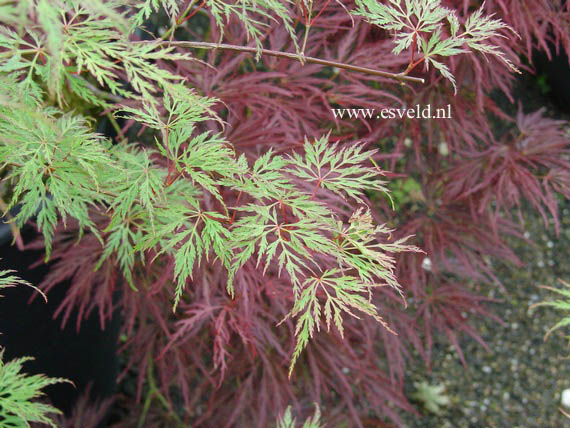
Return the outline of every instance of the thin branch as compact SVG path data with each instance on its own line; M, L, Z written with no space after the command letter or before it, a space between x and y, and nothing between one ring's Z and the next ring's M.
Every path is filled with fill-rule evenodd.
M127 100L126 99L108 92L102 90L96 87L96 86L85 80L84 79L84 83L88 88L90 90L98 96L110 101L112 101L116 103L125 104ZM74 77L77 78L79 77Z
M405 72L406 74L412 71L416 66L420 64L424 61L426 57L425 56L419 59L415 62L411 62L408 67L406 71Z
M425 83L423 78L409 76L403 73L392 73L364 67L357 66L349 64L301 55L295 53L278 51L265 49L260 49L261 55L265 55L296 60L302 60L302 62L310 63L338 68L392 79L404 82ZM220 49L238 52L253 53L258 53L257 47L250 47L226 44L221 44L205 42L185 41L163 41L162 43L166 43L170 45L198 49ZM151 41L142 43L156 43Z

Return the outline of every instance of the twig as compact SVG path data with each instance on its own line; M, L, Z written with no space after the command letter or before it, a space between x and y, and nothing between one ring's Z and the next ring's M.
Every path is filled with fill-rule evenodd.
M177 28L184 22L189 19L201 8L204 3L195 10L188 16L188 14L194 6L197 0L191 0L188 6L180 16L176 19L174 23L158 40L166 40L169 36L173 35Z
M113 102L118 103L124 104L127 100L121 97L108 92L106 92L98 88L94 85L89 82L84 80L84 84L94 93L98 96ZM74 78L78 78L80 77L76 77Z
M170 45L198 49L220 49L248 53L257 53L259 52L263 55L285 58L295 60L299 60L299 54L265 49L258 50L256 47L251 47L227 44L220 44L207 42L187 41L162 41L161 43L165 43ZM318 58L303 56L303 62L339 68L387 78L404 82L425 83L423 78L408 76L403 73L393 73L339 62L326 60ZM141 43L157 43L151 41Z
M16 244L18 249L23 252L24 248L23 238L21 237L19 229L15 223L10 221L10 222L2 222L4 223L8 223L10 229L13 236L13 240L12 244ZM5 213L0 212L0 217L6 216L10 220L13 218L9 211L7 202L6 204L0 195L0 211L3 211Z

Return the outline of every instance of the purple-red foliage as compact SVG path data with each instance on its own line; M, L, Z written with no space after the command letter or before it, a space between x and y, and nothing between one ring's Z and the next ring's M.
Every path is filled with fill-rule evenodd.
M73 282L58 312L65 323L71 311L78 309L82 319L96 309L103 324L117 306L123 313L124 353L129 358L123 375L137 377L137 400L141 402L153 383L172 409L185 408L184 423L196 426L269 426L290 403L299 414L312 412L312 402L320 403L329 426L339 426L344 419L352 426L377 426L387 418L398 423L400 410L415 411L403 394L405 366L414 363L411 351L415 348L429 366L435 332L443 333L457 349L461 360L460 334L465 333L486 346L465 314L496 318L484 306L485 299L469 288L471 283L498 285L491 260L521 263L505 241L507 235L521 237L520 226L508 214L526 200L545 217L549 212L558 228L556 193L570 197L569 138L561 122L546 118L541 111L511 118L490 99L489 92L498 88L510 97L513 76L501 62L472 53L447 61L458 82L458 94L436 73L418 67L412 74L426 78L425 86L404 87L393 81L280 58L262 57L256 65L248 55L212 49L200 61L184 61L174 65L201 94L219 98L218 113L228 123L223 130L214 121L206 126L223 133L238 151L253 160L271 148L282 153L301 146L305 137L317 137L333 129L331 139L348 145L358 140L381 149L376 160L394 176L410 176L423 186L416 206L402 205L393 213L384 199L372 198L376 220L394 225L398 236L415 235L415 242L426 254L408 253L398 256L398 278L415 302L406 311L395 293L383 290L372 298L398 337L370 320L346 320L344 340L336 333L320 332L303 354L291 379L286 375L294 344L294 323L289 319L277 327L293 303L291 284L270 268L266 275L250 261L235 276L235 299L226 294L226 274L219 263L202 263L187 288L188 298L172 313L172 260L151 263L153 253L133 274L138 293L127 287L111 258L97 271L93 271L102 250L97 240L88 234L77 244L69 230L56 233L53 255L56 261L42 288L47 291L65 278ZM340 2L316 1L315 10L326 7L312 26L306 55L394 72L402 72L410 61L409 54L393 56L390 36L347 14ZM534 47L548 52L549 42L570 52L570 4L561 0L487 0L486 9L512 26L522 37L494 40L516 64L520 55L530 56ZM436 108L451 105L452 119L426 120L350 120L333 118L330 108L385 108L429 104ZM294 50L283 26L269 22L264 47L275 50ZM345 201L323 190L316 196L346 218L351 214ZM247 46L246 33L237 21L227 26L224 42ZM469 0L445 1L465 16L482 2ZM497 139L489 117L509 122L512 130ZM157 400L147 418L160 427L158 414L168 412ZM178 31L178 39L195 38L190 24ZM219 36L212 19L208 42L218 42ZM224 200L238 202L238 195L224 194ZM444 141L449 153L441 153L437 147ZM430 258L430 269L421 266Z

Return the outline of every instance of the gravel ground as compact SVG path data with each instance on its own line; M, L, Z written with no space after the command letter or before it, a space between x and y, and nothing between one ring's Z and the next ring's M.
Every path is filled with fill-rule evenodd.
M570 426L570 421L559 412L561 391L570 387L570 362L563 359L570 354L565 336L569 331L559 330L551 335L547 342L542 341L546 331L561 319L561 312L546 307L529 310L530 304L554 298L552 292L539 288L540 284L560 287L559 278L570 282L570 265L568 261L570 250L570 203L566 202L561 211L561 231L557 238L552 223L547 231L541 218L533 216L528 219L526 230L538 247L534 248L524 242L513 240L512 245L525 265L521 269L505 266L497 266L496 270L506 289L506 293L494 288L479 291L483 294L500 299L502 303L493 303L488 306L506 323L504 327L489 319L479 319L474 324L490 348L490 353L470 338L464 338L462 345L468 367L463 367L454 349L442 338L436 346L432 372L428 374L419 358L411 369L408 388L411 394L415 389L412 382L426 382L431 385L443 385L451 403L437 415L424 412L422 418L406 415L406 427L510 427L557 427Z
M472 339L464 337L461 344L468 367L462 365L454 348L442 337L438 337L434 347L432 370L429 374L418 354L410 365L406 391L409 397L415 392L414 381L443 386L450 403L436 415L423 410L421 418L404 413L405 428L417 428L547 428L570 427L570 421L559 411L562 391L570 387L570 351L568 339L570 328L561 329L551 334L545 343L544 334L563 317L563 312L547 307L541 307L529 310L531 304L556 298L555 293L542 289L539 285L561 287L559 279L570 282L570 201L563 201L560 206L559 215L561 222L560 234L556 237L553 222L547 228L537 212L527 210L525 229L528 238L535 243L535 248L520 240L511 239L509 243L525 265L521 268L496 264L495 272L505 286L506 292L491 286L477 290L481 294L498 299L502 302L489 304L489 308L505 322L504 327L490 319L476 319L473 323L490 349L490 353ZM570 121L568 106L563 110L537 86L537 79L526 73L516 83L514 89L515 97L527 113L546 107L548 116ZM515 116L519 105L508 102L500 93L493 97L503 109Z

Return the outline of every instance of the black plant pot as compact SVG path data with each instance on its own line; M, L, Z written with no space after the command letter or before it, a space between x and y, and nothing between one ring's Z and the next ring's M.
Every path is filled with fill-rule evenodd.
M80 331L76 331L76 319L75 314L70 318L65 328L61 329L61 319L53 319L53 314L65 296L70 283L60 283L49 294L47 303L39 296L29 303L30 298L35 291L28 287L22 286L4 289L0 301L0 346L5 348L4 358L8 360L16 357L31 356L36 359L25 366L25 371L30 374L43 373L51 377L62 377L71 380L75 386L68 384L59 384L48 387L46 391L53 404L68 414L81 393L91 384L90 397L94 399L108 397L114 393L118 369L117 346L120 323L118 313L102 330L96 313L82 323ZM48 271L50 266L44 265L31 270L28 266L43 256L41 251L20 251L10 245L9 240L4 239L1 243L0 269L13 269L17 271L17 275L33 284L39 284ZM27 231L25 238L26 242L33 238L33 232ZM0 224L0 231L5 231L6 224Z
M568 56L562 49L557 54L556 47L552 44L548 44L553 54L551 59L543 52L539 52L535 53L533 60L535 67L537 79L541 82L541 90L561 111L570 112L570 62Z

